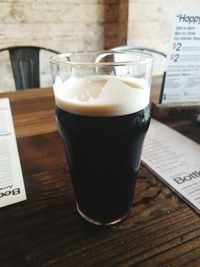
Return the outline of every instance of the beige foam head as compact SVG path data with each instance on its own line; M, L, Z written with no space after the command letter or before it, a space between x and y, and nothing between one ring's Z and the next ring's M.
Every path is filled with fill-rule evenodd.
M89 76L82 78L71 78L64 82L58 77L57 77L53 86L54 87L54 91L56 103L57 106L66 111L77 114L91 116L115 116L128 114L136 112L143 109L148 105L149 101L150 88L148 88L146 83L144 79L133 78L129 77L129 78L109 76Z

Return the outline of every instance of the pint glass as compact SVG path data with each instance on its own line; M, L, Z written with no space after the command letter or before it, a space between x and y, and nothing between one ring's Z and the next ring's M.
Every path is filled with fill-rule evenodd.
M121 52L104 51L100 52L86 52L54 55L51 59L51 68L53 79L53 86L55 98L56 119L59 133L63 140L70 172L78 212L85 220L98 225L111 225L122 221L128 214L132 204L136 180L139 168L143 143L150 121L149 99L150 95L152 64L152 59L151 55L134 51L128 52Z

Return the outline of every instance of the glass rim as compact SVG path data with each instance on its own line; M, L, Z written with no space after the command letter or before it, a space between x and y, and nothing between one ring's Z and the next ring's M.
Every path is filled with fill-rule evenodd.
M152 61L153 60L153 56L149 53L145 52L141 52L137 50L125 51L101 50L103 51L89 51L79 52L61 53L54 55L50 57L50 63L53 64L60 65L64 65L74 67L80 67L82 66L87 67L85 66L92 67L98 67L119 66L131 65L140 64L145 64ZM108 55L118 55L116 54L121 55L132 55L141 56L141 59L130 60L118 61L110 61L106 62L98 61L98 59L101 60L100 56L103 55L103 56ZM71 56L82 55L88 55L96 54L97 56L95 61L67 61Z

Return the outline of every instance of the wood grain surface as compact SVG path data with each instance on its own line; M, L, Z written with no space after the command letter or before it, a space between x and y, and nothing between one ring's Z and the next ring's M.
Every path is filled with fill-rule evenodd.
M54 101L51 89L35 89L17 93L1 94L0 97L6 97L10 98L18 145L27 195L27 200L7 207L1 208L0 213L0 267L47 266L87 267L136 266L148 267L153 266L164 266L168 267L177 266L200 266L200 216L142 165L141 167L137 183L134 201L128 218L115 227L103 228L96 227L86 223L78 216L67 163L62 142L57 132L54 117ZM181 121L166 121L167 124L191 138L200 143L200 127L195 121ZM158 80L154 80L154 87L159 84Z

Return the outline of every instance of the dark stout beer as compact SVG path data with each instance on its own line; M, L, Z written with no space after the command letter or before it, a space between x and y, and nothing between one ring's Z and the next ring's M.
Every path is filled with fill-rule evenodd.
M69 163L72 182L75 194L79 212L87 219L97 223L108 224L122 219L128 212L132 203L137 174L139 169L141 154L144 138L150 122L150 114L148 104L148 94L140 84L130 83L130 81L120 81L120 86L126 86L121 90L130 90L137 91L137 94L143 93L145 99L141 100L141 103L134 103L134 101L138 101L136 96L130 92L121 99L119 97L115 98L110 96L102 100L100 96L109 92L102 92L101 88L109 91L111 86L118 82L114 80L110 82L108 77L100 78L96 77L91 81L91 77L88 83L82 81L69 83L63 86L69 93L60 94L60 85L54 87L56 99L56 113L58 128L61 135L64 141L67 158ZM97 87L97 91L92 91L92 99L90 104L91 93L87 90ZM70 91L71 87L76 93ZM116 91L120 88L116 85ZM96 103L92 103L93 99Z

